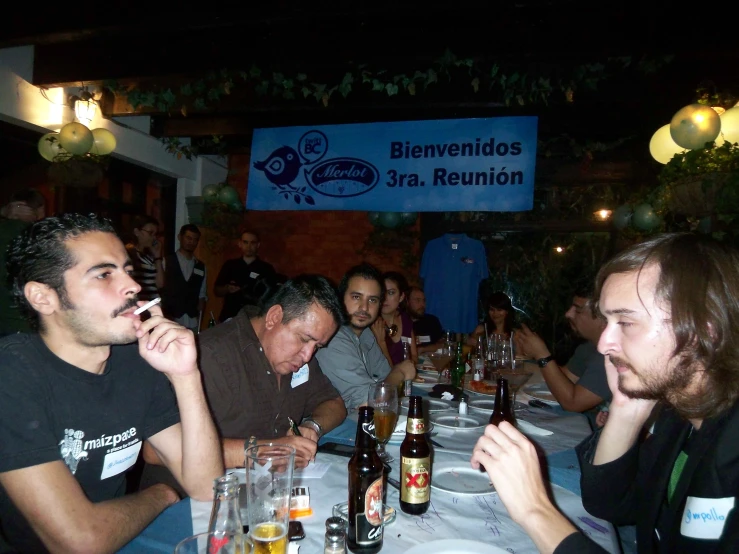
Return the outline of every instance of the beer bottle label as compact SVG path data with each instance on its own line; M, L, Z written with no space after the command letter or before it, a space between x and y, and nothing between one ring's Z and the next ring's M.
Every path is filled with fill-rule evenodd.
M406 432L412 434L425 434L426 431L425 426L425 422L423 418L408 418L407 421Z
M383 507L382 503L383 491L383 480L382 476L370 485L365 492L364 505L364 513L356 513L356 534L355 541L357 545L374 545L381 541L383 537Z
M403 456L401 462L401 473L402 477L401 498L402 501L410 504L420 504L429 501L430 497L430 457L418 458L410 458Z

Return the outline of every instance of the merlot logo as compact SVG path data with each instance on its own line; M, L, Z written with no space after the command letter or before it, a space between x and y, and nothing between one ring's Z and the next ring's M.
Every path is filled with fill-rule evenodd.
M379 172L373 165L361 159L346 157L324 160L309 170L305 169L305 178L310 187L320 194L332 197L351 197L360 195L370 191L376 186L379 180Z

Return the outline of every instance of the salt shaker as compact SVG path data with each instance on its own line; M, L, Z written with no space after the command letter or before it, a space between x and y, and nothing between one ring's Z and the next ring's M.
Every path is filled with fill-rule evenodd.
M464 396L463 395L460 399L459 406L459 414L462 415L466 415L467 413L468 406L466 400Z

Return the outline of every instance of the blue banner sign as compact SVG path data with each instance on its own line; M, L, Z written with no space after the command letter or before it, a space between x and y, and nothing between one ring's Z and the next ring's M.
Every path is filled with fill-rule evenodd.
M450 211L522 211L532 209L537 139L537 117L528 116L451 120L438 120L256 129L253 134L246 208L257 210L345 210L413 212Z

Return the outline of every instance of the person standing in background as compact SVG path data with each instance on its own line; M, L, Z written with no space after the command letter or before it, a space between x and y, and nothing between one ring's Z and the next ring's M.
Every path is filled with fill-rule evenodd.
M12 195L9 202L0 211L0 337L19 332L31 332L31 326L15 306L7 286L6 253L9 243L25 229L28 225L45 217L45 199L36 189L26 189L17 192Z
M416 338L417 350L418 354L423 354L429 352L434 352L442 347L444 343L443 338L444 333L439 319L435 316L426 312L426 301L424 291L419 287L413 286L409 288L408 298L407 311L413 321L413 327Z
M186 224L181 227L178 237L180 247L176 252L166 257L162 262L164 273L164 285L161 291L163 312L168 317L197 334L200 326L200 315L204 311L207 298L206 289L206 268L203 262L194 257L194 253L198 246L201 234L197 226L193 224Z
M126 246L134 266L133 278L142 287L137 297L141 300L152 300L159 295L158 289L164 286L164 274L161 242L157 240L159 221L148 215L135 217L133 224L134 243Z
M259 235L253 231L244 231L241 236L238 245L242 252L242 257L228 260L223 265L216 279L214 290L216 296L224 298L224 304L218 321L223 322L236 315L244 305L256 305L262 293L268 289L274 279L275 271L272 265L259 258L257 254L260 244Z

